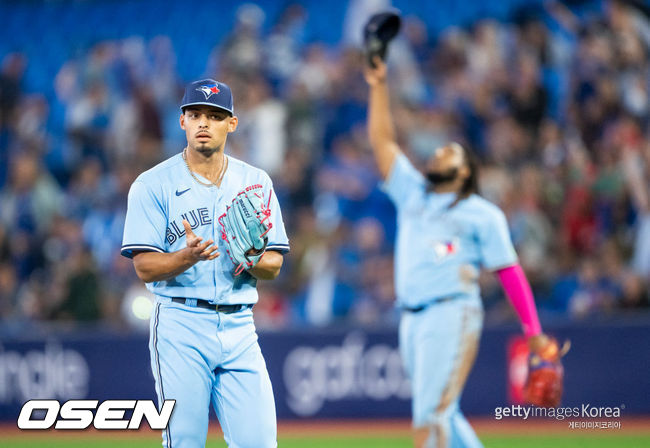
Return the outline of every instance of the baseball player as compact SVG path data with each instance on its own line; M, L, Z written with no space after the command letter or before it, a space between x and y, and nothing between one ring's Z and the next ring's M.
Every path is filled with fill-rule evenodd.
M484 268L496 272L520 318L532 352L542 354L546 349L557 348L557 344L542 333L530 287L518 262L509 234L504 214L494 205L477 195L477 166L470 153L457 143L450 143L436 150L425 166L425 176L416 170L397 145L389 105L389 92L386 80L386 66L378 55L372 59L376 67L367 66L365 75L370 88L368 125L370 141L379 171L384 181L383 188L397 207L396 278L397 303L402 310L399 332L400 351L407 371L412 381L414 439L416 447L480 447L481 443L459 409L459 399L466 379L475 359L482 325L483 312L478 283L479 269ZM558 400L557 381L551 384L552 390L546 390L546 378L537 393L549 394ZM549 366L552 378L557 380L557 355Z
M208 79L188 84L181 105L180 126L186 133L187 145L184 150L140 175L131 186L121 254L133 259L136 273L156 296L155 309L151 319L149 348L159 406L166 399L176 400L169 426L162 432L163 446L170 448L194 448L205 445L208 426L209 407L212 403L229 447L246 448L276 447L276 419L273 392L263 356L258 345L252 310L258 299L256 284L258 279L274 279L278 274L289 246L279 206L269 176L263 171L225 154L227 135L237 129L238 119L234 114L231 90L226 84ZM265 244L240 253L246 259L237 265L235 244L249 235L239 234L236 239L224 232L223 220L239 218L230 215L252 190L260 200L265 230L258 235Z

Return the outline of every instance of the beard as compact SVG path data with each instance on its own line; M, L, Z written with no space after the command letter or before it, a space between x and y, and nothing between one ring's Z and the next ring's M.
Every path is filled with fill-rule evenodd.
M458 175L458 169L459 168L455 167L445 171L431 171L426 174L427 180L434 186L436 186L454 181Z
M193 149L208 159L212 155L220 150L220 146L213 142L198 142L194 145Z

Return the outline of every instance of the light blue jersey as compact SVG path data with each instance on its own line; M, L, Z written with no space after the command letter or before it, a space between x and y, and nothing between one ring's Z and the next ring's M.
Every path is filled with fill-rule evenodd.
M499 208L477 195L473 195L450 208L457 197L456 193L435 193L427 190L427 181L415 168L404 155L399 154L383 187L397 207L397 234L395 270L397 298L399 306L414 308L428 304L437 299L459 295L479 295L478 282L479 268L492 270L516 264L517 257L511 241L505 217Z
M183 297L206 300L220 304L251 304L257 302L256 279L246 272L234 277L234 266L221 239L218 219L240 190L250 185L261 184L264 189L265 198L270 199L272 229L268 232L269 242L267 249L285 253L290 249L280 209L270 178L265 172L227 155L228 167L220 187L203 185L192 177L180 153L142 173L133 184L128 195L128 206L121 254L131 258L136 251L174 252L186 248L185 231L181 220L186 219L196 235L205 241L212 239L219 247L220 256L210 261L200 261L183 273L170 280L148 283L147 288L157 295L165 297ZM200 179L207 183L207 179Z
M148 283L147 287L156 295L156 308L152 316L149 346L159 405L168 399L175 400L175 407L169 425L162 433L162 445L168 448L193 448L205 445L208 428L208 409L211 402L219 419L228 445L232 447L276 448L276 416L272 389L265 362L259 347L251 307L245 307L232 311L217 311L196 299L222 305L251 304L257 303L256 279L246 272L234 277L235 266L226 252L218 219L239 192L252 185L262 185L271 213L268 250L286 252L289 248L280 208L270 179L263 171L231 157L220 187L202 184L192 177L182 155L178 154L140 175L131 187L121 253L130 258L137 250L170 253L187 247L183 219L188 221L194 233L205 241L212 239L218 246L220 254L216 259L199 261L183 273L167 281Z
M481 448L482 444L461 412L459 405L461 393L477 352L483 318L483 309L479 294L478 277L481 268L493 270L515 264L517 260L504 215L497 207L477 195L473 195L455 204L457 193L435 193L427 189L427 181L401 153L395 160L390 173L383 187L397 207L397 234L395 272L398 305L403 309L399 332L400 352L412 383L413 395L412 409L414 428L427 430L428 435L424 446L428 448L458 447Z

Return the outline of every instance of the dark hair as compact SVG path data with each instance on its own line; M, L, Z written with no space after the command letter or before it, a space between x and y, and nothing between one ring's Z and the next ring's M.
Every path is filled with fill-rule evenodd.
M474 152L466 147L455 142L449 144L462 148L465 160L470 172L468 177L465 180L459 192L457 197L449 207L451 208L458 204L462 200L468 198L470 195L479 193L478 179L479 171L479 162L478 158Z

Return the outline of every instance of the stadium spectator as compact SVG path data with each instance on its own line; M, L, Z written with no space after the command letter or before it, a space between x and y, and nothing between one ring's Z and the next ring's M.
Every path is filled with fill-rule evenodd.
M66 275L63 298L61 303L53 312L54 317L58 319L80 321L94 321L99 319L101 315L101 297L103 289L98 274L95 269L91 253L87 248L81 248L70 257Z
M514 240L542 308L578 318L625 308L647 308L650 283L650 83L650 21L623 1L578 4L554 2L526 5L507 19L482 18L472 23L450 17L405 16L402 32L389 53L394 112L400 144L414 159L427 157L438 141L457 140L473 148L483 161L482 194L505 210ZM136 278L116 254L122 229L127 189L135 173L182 149L183 140L177 129L179 88L189 69L183 63L194 50L155 29L146 36L126 36L75 44L39 58L0 47L0 315L39 320L62 317L121 319L119 302ZM313 6L293 3L279 10L248 4L232 9L236 20L230 29L219 30L219 40L205 43L205 74L226 79L241 99L235 107L250 125L229 143L228 152L266 168L272 175L284 211L296 219L288 220L293 252L287 256L284 273L272 289L261 291L267 302L256 315L270 327L304 323L321 325L347 320L368 324L394 322L391 248L394 236L394 210L378 187L362 129L366 111L359 50L360 27L368 13L388 5L384 0L360 0L348 3L342 41L333 44L321 36L331 17L314 14ZM65 285L92 295L93 274L105 279L93 310L78 310ZM37 83L31 69L46 59L52 78ZM72 266L82 258L93 272L61 273L61 266ZM501 318L503 309L491 309L490 288L484 284L487 312Z
M0 130L11 125L14 119L13 114L15 108L18 104L21 97L22 89L22 80L26 67L27 61L24 55L19 53L9 53L3 59L0 68Z

